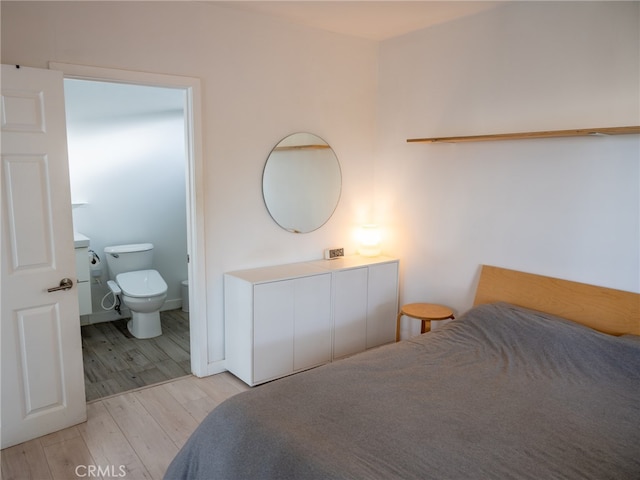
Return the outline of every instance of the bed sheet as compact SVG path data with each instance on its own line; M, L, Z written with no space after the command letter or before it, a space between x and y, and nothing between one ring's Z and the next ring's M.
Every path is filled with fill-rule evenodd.
M610 479L640 478L640 343L636 338L608 336L565 320L506 304L481 305L443 327L409 340L378 348L243 392L220 405L204 420L173 461L166 474L166 479L393 479L529 478Z

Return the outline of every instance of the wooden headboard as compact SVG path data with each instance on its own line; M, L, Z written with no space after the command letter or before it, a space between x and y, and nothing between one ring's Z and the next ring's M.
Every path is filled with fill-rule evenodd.
M564 280L490 266L483 265L477 290L474 305L498 302L506 302L535 310L549 313L582 324L599 331L614 335L631 334L640 335L640 294Z

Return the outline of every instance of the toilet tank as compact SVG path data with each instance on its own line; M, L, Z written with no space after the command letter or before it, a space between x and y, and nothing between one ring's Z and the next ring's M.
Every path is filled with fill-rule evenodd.
M105 258L106 258L110 279L115 280L116 275L127 272L151 269L153 257L153 244L149 243L142 243L138 244L134 244L110 246L104 248Z

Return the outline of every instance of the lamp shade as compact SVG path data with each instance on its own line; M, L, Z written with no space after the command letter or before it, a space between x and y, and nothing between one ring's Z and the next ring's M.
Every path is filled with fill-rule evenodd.
M371 257L380 255L381 251L380 245L381 239L381 234L378 225L372 224L368 224L360 226L359 237L359 254L363 256L367 256Z

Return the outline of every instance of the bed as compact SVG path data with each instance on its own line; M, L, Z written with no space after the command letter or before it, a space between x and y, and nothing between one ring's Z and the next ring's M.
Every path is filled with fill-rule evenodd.
M473 308L459 318L431 332L267 384L235 396L218 406L199 426L169 466L165 479L442 479L495 478L639 479L640 471L640 295L493 267L483 266Z

